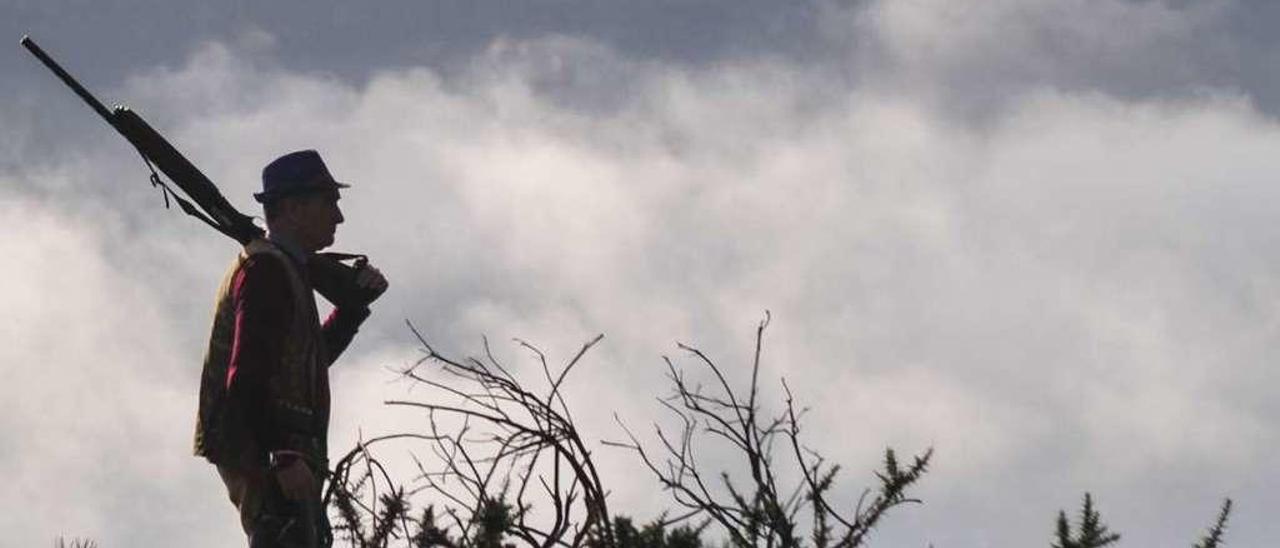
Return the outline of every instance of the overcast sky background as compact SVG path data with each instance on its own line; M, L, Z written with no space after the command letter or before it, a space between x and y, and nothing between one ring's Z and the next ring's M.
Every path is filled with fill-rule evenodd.
M848 502L868 484L885 445L907 453L935 447L935 465L916 492L926 503L895 512L872 538L875 546L995 547L1048 546L1055 515L1090 491L1125 547L1188 546L1211 521L1223 496L1236 499L1228 545L1260 548L1280 541L1274 357L1280 353L1280 229L1275 224L1280 166L1280 4L1266 1L1049 0L380 2L376 3L126 1L4 1L0 3L0 128L0 219L4 219L0 407L0 526L13 546L45 546L59 535L92 537L105 546L235 546L241 535L213 468L188 455L199 372L216 287L234 244L164 205L134 152L16 44L28 31L107 103L128 102L164 133L248 212L262 165L287 150L318 148L338 178L350 183L336 249L368 253L394 284L334 373L334 452L364 435L421 427L421 415L381 407L381 400L406 395L389 371L417 357L406 318L451 354L476 353L485 334L505 361L536 379L537 369L511 338L531 340L562 361L598 332L607 335L574 376L568 395L594 439L618 439L610 409L639 430L662 414L652 398L666 393L661 357L679 341L697 345L745 383L754 325L770 309L763 376L770 404L780 403L779 376L811 407L808 444L845 466L841 489ZM646 519L668 503L630 454L600 448L613 508Z

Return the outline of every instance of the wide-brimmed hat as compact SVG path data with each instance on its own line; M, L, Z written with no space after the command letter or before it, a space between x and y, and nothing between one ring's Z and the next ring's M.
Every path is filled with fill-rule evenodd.
M263 169L262 176L263 192L253 194L258 203L268 203L281 197L300 193L348 188L349 185L337 182L332 176L316 150L302 150L283 155L270 163Z

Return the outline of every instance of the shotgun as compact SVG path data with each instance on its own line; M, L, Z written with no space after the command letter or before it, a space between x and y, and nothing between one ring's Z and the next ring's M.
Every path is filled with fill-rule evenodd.
M152 186L161 188L167 208L171 199L186 213L243 245L266 234L264 230L253 223L252 218L241 213L227 200L210 180L158 132L133 110L123 105L108 109L27 35L19 43L39 60L91 108L137 149L151 173L150 178ZM358 271L367 265L367 257L363 255L329 252L313 254L309 265L315 290L335 305L367 305L380 296L381 290L360 287L355 282ZM160 178L157 168L180 190L181 195ZM355 260L353 265L344 264L349 260Z

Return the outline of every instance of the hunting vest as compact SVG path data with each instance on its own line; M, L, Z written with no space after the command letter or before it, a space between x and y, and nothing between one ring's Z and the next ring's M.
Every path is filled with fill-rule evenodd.
M243 416L243 406L229 405L227 394L227 376L235 334L235 306L232 291L235 277L248 259L277 261L285 267L293 300L292 324L288 328L281 361L267 380L267 401L264 407L282 433L286 448L304 452L323 463L327 455L326 441L329 418L329 400L328 365L313 290L305 272L301 271L291 257L268 240L259 238L247 244L228 270L218 292L210 339L203 365L197 421L194 442L194 453L216 464L264 465L266 457L264 448L257 447L248 424L261 418Z

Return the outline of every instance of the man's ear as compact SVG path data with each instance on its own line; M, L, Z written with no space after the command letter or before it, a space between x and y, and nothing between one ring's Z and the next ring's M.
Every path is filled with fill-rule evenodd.
M283 220L290 223L296 215L296 211L299 205L297 196L287 196L279 199L278 208L277 212L279 219Z

